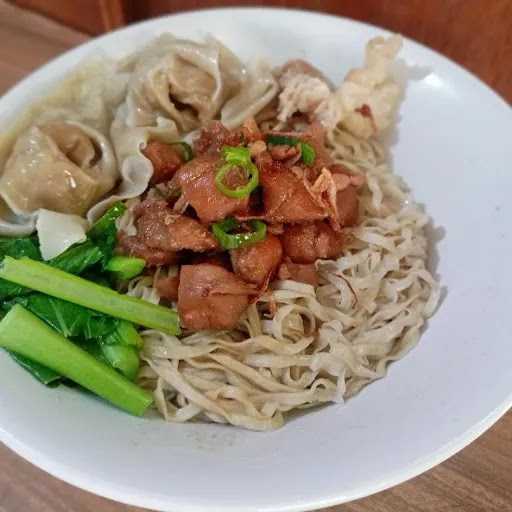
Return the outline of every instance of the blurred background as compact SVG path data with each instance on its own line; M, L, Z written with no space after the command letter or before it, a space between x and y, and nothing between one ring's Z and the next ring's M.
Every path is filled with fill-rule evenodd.
M512 102L512 0L263 0L257 1L235 0L45 0L11 0L6 4L46 16L79 33L90 35L97 35L130 23L165 14L203 8L234 6L260 6L291 7L325 12L348 17L378 25L410 37L439 51L471 70L508 100ZM4 20L0 11L0 26ZM0 5L6 0L0 0Z

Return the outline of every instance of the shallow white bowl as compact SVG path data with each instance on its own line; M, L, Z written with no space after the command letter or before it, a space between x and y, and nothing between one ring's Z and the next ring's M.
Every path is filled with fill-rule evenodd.
M407 40L401 55L409 65L416 66L415 79L409 83L401 112L397 139L392 148L395 170L404 177L433 220L432 238L437 240L433 262L447 292L441 307L428 326L418 347L391 368L388 377L368 387L345 405L325 407L294 418L276 433L255 433L217 425L169 425L156 418L135 419L91 397L67 389L47 390L16 366L5 353L0 355L0 439L28 460L52 474L84 489L127 503L167 511L287 511L317 508L355 499L395 485L426 470L458 451L492 425L512 403L512 279L511 194L512 186L512 110L496 94L464 70L433 51ZM194 38L210 31L242 57L267 56L276 64L295 57L308 58L337 83L348 69L361 63L366 40L385 31L344 19L297 11L250 9L194 12L153 20L101 37L60 57L24 80L0 100L0 127L82 58L100 49L117 56L164 31Z

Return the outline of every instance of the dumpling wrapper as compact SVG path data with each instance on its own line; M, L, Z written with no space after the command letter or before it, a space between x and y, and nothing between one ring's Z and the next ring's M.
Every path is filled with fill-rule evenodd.
M270 66L264 60L258 60L249 65L244 77L241 88L238 94L226 102L221 109L221 121L228 129L232 129L242 125L249 118L255 116L272 101L278 92L278 84L272 73Z
M36 226L40 247L40 251L44 261L49 260L59 255L74 244L82 242L86 240L86 233L89 227L89 223L83 218L76 215L64 214L44 209L38 211Z
M40 209L50 209L58 212L84 216L90 207L114 187L118 177L115 157L110 143L100 132L77 122L55 120L42 124L34 125L18 138L0 178L0 195L14 213L21 215L29 215Z
M25 142L30 138L28 134L33 127L54 121L69 122L79 126L86 127L88 132L94 132L96 141L93 145L100 147L110 127L114 109L124 98L126 87L127 75L118 71L115 62L102 55L95 55L82 62L68 75L55 86L48 95L21 114L9 125L11 129L0 133L0 175L5 168L6 163L12 156L14 147L18 139L26 137ZM26 236L34 231L38 212L36 207L27 207L27 201L18 201L13 197L10 203L19 202L24 211L15 207L16 211L11 210L0 193L0 235L15 236ZM48 144L44 133L35 133L36 137L48 148L52 144ZM110 149L106 158L104 163L114 158L112 149ZM119 179L119 173L113 165L116 175L115 180ZM54 206L49 204L48 209L55 210ZM29 145L33 148L32 141Z
M127 126L156 126L158 117L163 117L175 122L181 132L188 132L214 118L225 101L236 94L239 90L243 79L244 67L235 55L218 41L210 37L203 43L179 39L167 33L156 39L140 52L126 62L126 69L132 72L128 87L127 101Z

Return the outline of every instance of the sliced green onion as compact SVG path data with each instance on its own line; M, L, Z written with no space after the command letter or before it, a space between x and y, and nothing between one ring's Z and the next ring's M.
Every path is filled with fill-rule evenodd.
M6 256L0 266L0 278L22 285L45 294L65 300L111 316L129 321L139 325L163 331L169 334L176 335L180 334L179 321L176 311L150 303L141 299L121 294L113 290L82 278L62 271L43 263L37 262L27 258L16 259Z
M223 249L228 250L235 249L264 240L266 235L266 225L264 222L257 220L253 220L249 221L249 224L253 230L252 232L246 232L231 234L230 231L240 227L239 223L233 218L228 218L228 219L212 224L212 230L214 235Z
M226 163L219 168L215 177L215 183L217 188L225 195L232 198L241 198L248 197L259 184L259 173L257 168L252 161L249 149L244 147L233 147L225 146L222 150L223 157ZM241 167L245 171L248 181L246 185L232 189L225 185L224 179L229 172L236 167Z
M316 153L314 147L308 143L303 142L297 138L288 136L268 134L266 138L266 142L271 145L279 145L298 146L301 152L301 157L304 163L309 166L313 164L316 157Z
M0 346L48 368L61 375L66 377L131 414L141 416L153 401L151 394L137 386L103 363L52 329L40 319L19 305L15 305L0 322Z
M266 135L266 143L273 145L284 145L295 146L300 142L298 138L288 136L271 134Z
M144 259L126 256L113 256L107 263L105 268L121 280L128 280L133 278L140 274L144 268L146 263Z
M249 162L251 162L250 151L248 148L240 146L239 147L227 146L222 147L222 155L225 161L233 165L243 166Z
M188 143L181 141L182 142L177 142L170 144L173 146L178 146L181 148L182 154L183 157L185 162L192 160L194 156L192 148Z
M110 365L131 381L135 380L139 372L140 362L139 356L136 350L132 347L120 345L110 345L102 344L100 346L103 357L107 360Z
M114 221L124 214L127 208L125 204L121 202L117 202L112 205L102 217L95 222L87 234L93 241L96 237L100 237L104 235L106 230L107 232Z
M302 142L300 142L299 145L301 152L301 156L304 163L305 164L309 166L313 164L315 160L316 156L316 153L314 149L310 144Z

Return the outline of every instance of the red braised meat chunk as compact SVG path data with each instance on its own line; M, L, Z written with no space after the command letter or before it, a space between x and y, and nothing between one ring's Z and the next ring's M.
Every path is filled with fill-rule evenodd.
M165 201L158 201L146 200L137 207L136 214L137 237L147 246L151 248L166 251L173 251L188 250L200 252L216 249L219 245L206 227L196 220L176 213L169 207Z
M357 194L357 187L350 185L346 188L336 193L336 200L338 215L338 221L342 227L349 227L354 226L358 223L359 213L359 202Z
M268 283L275 273L282 259L282 248L281 243L277 237L269 233L265 240L234 250L230 251L232 264L234 272L245 281L255 284L260 287Z
M285 255L289 257L294 263L313 263L318 259L333 259L338 257L343 251L344 239L343 235L335 232L326 222L317 222L312 224L292 226L286 228L281 238Z
M168 181L169 181L183 163L183 158L177 146L173 146L159 141L150 141L142 151L142 152L151 162L153 166L153 174L150 183L153 185Z
M359 200L357 195L357 191L366 181L365 176L351 174L349 170L340 164L335 164L329 167L334 180L339 184L343 183L346 185L339 188L336 197L336 203L338 215L338 222L343 227L350 227L356 225L359 219Z
M160 278L156 281L156 288L161 298L169 300L175 302L178 300L179 276L175 274L175 276L164 277Z
M323 167L329 167L333 162L325 143L325 130L320 123L315 123L309 125L308 131L276 131L268 132L265 136L274 135L283 136L292 138L308 144L312 146L315 152L315 158L313 162L309 167L314 168L315 173L319 173ZM280 154L274 152L274 158L280 160L282 159Z
M242 127L235 130L229 130L219 121L213 121L201 131L199 138L194 143L194 150L197 155L201 155L205 153L218 153L223 146L235 146L244 145L257 140L261 140L262 136L260 131L255 121L252 118L245 121Z
M147 266L158 266L174 264L178 262L178 255L173 251L165 251L149 247L141 240L136 236L127 236L120 234L118 238L118 244L117 249L120 253L144 259Z
M194 143L194 148L195 154L200 155L207 153L218 153L223 146L239 146L242 142L242 135L241 131L230 131L219 121L213 121L201 130L199 138Z
M293 171L274 161L267 154L258 160L260 171L260 183L263 189L263 198L265 219L272 223L299 223L310 222L322 219L327 216L327 212L316 203L304 185L303 179L296 176Z
M215 176L219 166L222 165L222 161L218 155L205 154L194 159L181 167L177 174L178 183L181 187L184 199L193 207L199 218L204 223L211 223L220 220L237 212L246 210L249 202L249 198L230 198L219 191L215 183ZM226 180L226 184L231 187L237 186L241 183L231 183Z
M309 284L315 287L319 285L319 279L317 271L314 264L298 264L290 262L285 262L279 267L278 278L284 280L291 280L304 283Z
M246 283L234 274L219 266L205 263L196 265L182 265L180 273L180 280L178 292L178 310L181 323L185 328L194 330L213 329L233 329L238 323L240 317L248 306L250 296L255 295L254 286Z

